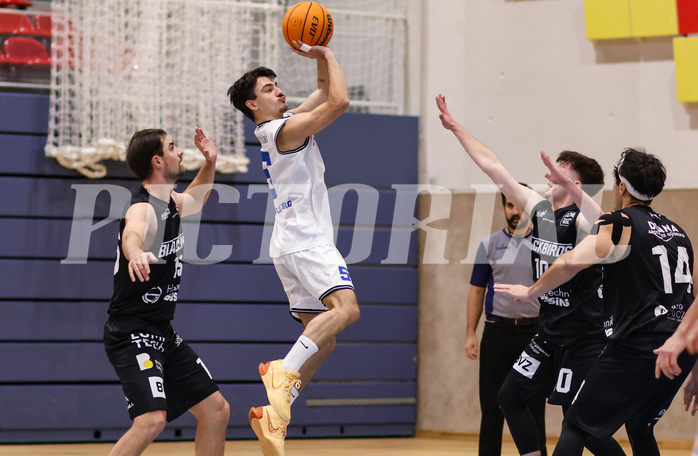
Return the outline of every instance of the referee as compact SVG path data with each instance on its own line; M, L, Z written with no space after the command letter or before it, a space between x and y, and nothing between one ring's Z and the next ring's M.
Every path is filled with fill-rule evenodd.
M536 298L524 301L516 301L503 293L494 293L493 283L524 283L532 285L531 248L531 226L523 211L501 194L506 226L483 240L479 246L470 282L471 286L467 303L467 322L465 350L466 356L472 360L480 359L479 376L479 399L482 413L479 438L479 456L500 456L501 452L504 417L497 400L498 392L512 366L520 354L536 334L539 309L540 305ZM537 395L529 399L528 404L538 429L541 451L545 456L545 396ZM476 331L484 308L485 314L485 324L479 349Z

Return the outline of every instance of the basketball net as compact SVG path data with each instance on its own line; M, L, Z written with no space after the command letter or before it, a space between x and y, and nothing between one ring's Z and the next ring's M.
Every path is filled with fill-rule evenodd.
M89 177L105 177L107 170L102 160L125 160L125 145L136 130L162 127L185 154L183 165L188 169L198 169L205 161L193 142L194 126L200 126L219 149L217 170L225 173L246 172L249 161L245 154L243 115L231 106L226 93L231 84L245 72L261 65L274 69L291 105L300 102L316 88L315 62L300 58L288 49L281 32L281 21L289 2L275 0L53 0L49 134L45 152L66 167L75 169ZM330 45L340 61L350 87L351 110L371 113L402 114L404 105L406 0L324 0L323 4L333 16L335 32Z

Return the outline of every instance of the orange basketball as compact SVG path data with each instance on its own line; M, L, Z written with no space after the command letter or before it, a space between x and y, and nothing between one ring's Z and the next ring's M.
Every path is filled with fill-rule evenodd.
M300 41L305 44L313 46L318 45L324 46L328 44L333 34L333 22L330 14L325 7L316 2L304 1L290 7L284 17L282 25L283 36L288 44L293 47L292 41Z

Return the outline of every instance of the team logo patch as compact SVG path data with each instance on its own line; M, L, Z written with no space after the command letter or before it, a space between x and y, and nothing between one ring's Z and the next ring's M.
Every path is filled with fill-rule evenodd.
M150 355L146 353L142 353L136 356L136 357L139 367L141 371L153 368L154 366L153 362L150 358Z
M660 305L654 309L654 313L656 317L659 317L660 316L668 313L668 311L664 306Z
M533 358L524 352L519 357L513 366L514 369L521 374L530 379L532 379L535 373L540 365L540 361Z
M572 221L575 217L577 213L574 211L569 211L564 214L559 223L560 226L569 226Z
M162 289L159 287L155 287L146 292L142 297L142 299L145 303L150 304L156 303L160 298L162 294Z
M159 397L166 398L164 387L164 383L162 378L157 376L147 378L149 379L151 390L153 397Z

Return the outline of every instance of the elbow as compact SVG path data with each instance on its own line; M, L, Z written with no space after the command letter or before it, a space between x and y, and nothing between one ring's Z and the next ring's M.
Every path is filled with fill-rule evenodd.
M346 111L350 107L350 103L348 95L344 95L331 99L333 100L328 100L334 108L335 112L342 113Z
M338 109L342 111L340 112L345 112L349 107L350 106L350 102L348 96L344 96L339 99L337 105L338 105Z

